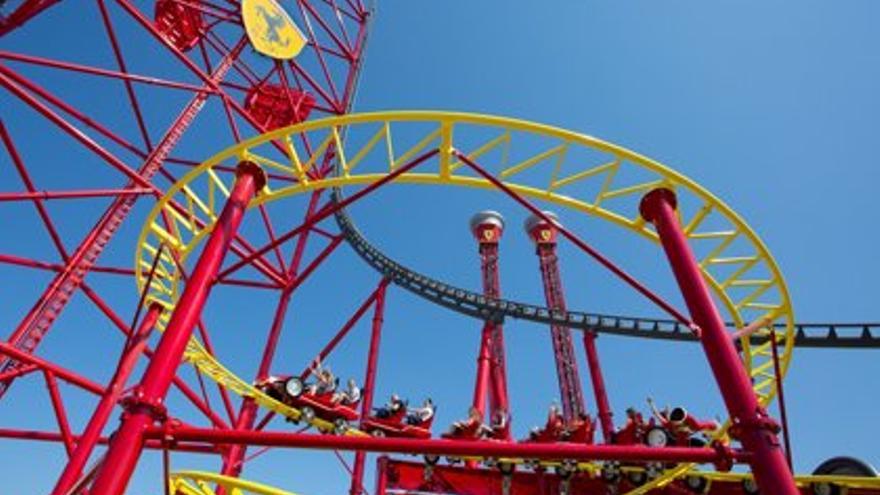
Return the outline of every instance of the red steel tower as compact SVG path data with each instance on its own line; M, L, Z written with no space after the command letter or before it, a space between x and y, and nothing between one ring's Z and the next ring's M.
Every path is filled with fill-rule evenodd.
M538 256L547 306L552 310L565 311L566 307L556 253L557 217L551 212L544 212L546 216L554 220L552 224L534 215L528 217L524 225L526 232L536 244L536 252ZM571 421L586 414L586 410L570 330L563 326L551 325L551 334L562 403L563 415L566 421Z
M502 323L487 319L482 330L473 405L485 418L485 401L488 392L490 416L494 424L503 424L505 435L509 440L509 412ZM504 219L498 212L487 210L475 214L470 221L471 231L479 244L483 292L487 298L496 299L501 297L498 263L498 244L504 230Z

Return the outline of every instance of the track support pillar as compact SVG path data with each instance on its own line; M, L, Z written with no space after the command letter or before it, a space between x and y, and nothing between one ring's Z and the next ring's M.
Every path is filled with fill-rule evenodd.
M677 201L673 191L659 187L643 197L640 206L640 213L645 220L653 223L694 322L700 328L701 342L733 423L732 429L746 450L751 453L749 462L753 474L762 492L775 495L796 495L800 493L797 488L776 434L775 423L758 401L750 380L704 280L699 266L676 216Z
M372 411L380 342L382 325L384 321L385 292L390 280L384 278L380 283L376 296L372 325L371 336L365 380L364 382L361 418L367 418ZM355 459L352 474L352 480L350 488L350 495L360 495L363 491L363 482L366 454L363 450L355 453Z
M249 162L241 162L237 168L235 185L208 239L183 293L172 314L170 320L140 383L137 387L122 418L122 422L111 443L102 466L97 473L95 483L90 491L91 495L120 495L124 492L144 446L144 430L162 418L164 411L164 399L183 357L186 346L198 321L222 262L240 225L249 202L265 184L265 177L257 165Z
M597 414L602 431L605 443L611 444L614 431L614 427L611 408L608 398L595 341L598 335L593 331L585 331L583 337L587 363L596 402Z

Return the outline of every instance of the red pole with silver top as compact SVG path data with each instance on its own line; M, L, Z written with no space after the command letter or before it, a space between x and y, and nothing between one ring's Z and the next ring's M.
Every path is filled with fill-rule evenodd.
M555 214L544 211L544 216L553 221L547 221L533 214L527 219L524 226L527 233L534 242L539 261L546 303L550 310L566 311L566 306L556 252L556 243L558 232L558 220ZM564 417L567 422L579 419L587 414L572 341L570 329L553 323L550 328Z
M776 434L778 426L759 403L749 377L732 340L716 307L691 248L675 214L677 203L674 191L660 187L648 193L641 201L640 212L644 219L653 223L694 322L701 330L701 342L733 423L731 433L751 455L749 461L755 480L763 493L778 495L796 495L800 493L797 488Z
M505 350L502 324L491 320L485 322L481 335L481 341L473 405L484 418L486 394L489 396L490 414L492 421L509 421L509 412ZM486 210L475 214L470 220L470 231L478 242L481 262L481 276L484 296L493 299L501 298L499 259L499 243L504 230L504 219L497 211ZM509 433L509 423L505 428Z
M249 202L265 184L265 176L258 166L250 162L241 162L237 167L235 184L225 205L206 243L202 253L171 316L169 323L139 384L129 399L127 410L123 415L121 427L116 432L91 490L90 495L119 495L124 492L144 445L144 431L164 416L164 399L183 357L187 343L200 316L223 260L240 225Z

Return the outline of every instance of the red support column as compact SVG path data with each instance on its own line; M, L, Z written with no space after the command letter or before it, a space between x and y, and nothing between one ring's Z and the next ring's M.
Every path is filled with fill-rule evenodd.
M144 430L164 415L164 399L181 361L188 341L198 320L223 260L237 231L249 202L265 184L265 177L259 167L249 162L242 162L238 165L236 182L228 200L209 237L149 365L140 383L133 393L127 410L108 450L103 464L97 474L91 495L119 495L124 492L144 445Z
M472 407L479 411L481 419L485 417L486 407L486 396L489 388L491 332L491 324L486 322L481 333L481 340L477 362L476 376Z
M377 471L374 495L386 495L388 482L387 475L387 470L388 456L382 456L377 459Z
M701 342L733 423L731 432L752 455L749 462L754 476L762 492L775 495L798 495L798 491L776 434L777 424L759 404L746 371L703 278L698 264L675 214L677 202L675 195L671 190L660 188L650 192L641 200L640 213L644 219L653 223L694 322L701 330Z
M565 311L566 307L556 252L556 241L558 233L558 221L555 214L548 212L543 212L551 221L546 221L532 214L525 222L525 230L535 243L539 261L547 306L552 310ZM559 325L551 325L551 333L564 419L568 422L580 419L586 411L570 329Z
M382 279L376 297L366 373L363 389L363 394L361 414L362 419L368 417L372 411L379 349L382 325L384 320L384 314L385 294L389 279ZM363 491L363 483L365 459L366 453L359 450L355 455L350 491L350 495L359 495Z
M595 342L597 336L595 332L587 330L584 334L584 346L597 408L597 414L602 430L604 442L611 444L614 430L611 407L609 402Z
M509 422L509 412L505 350L503 335L503 327L499 322L487 321L484 325L481 335L481 343L477 363L477 371L473 405L485 418L485 401L488 393L490 409L490 422L502 416ZM496 299L501 298L499 262L499 244L504 228L503 216L494 211L487 210L475 214L470 221L471 232L479 244L483 293L486 298Z
M154 303L150 307L135 334L132 338L131 345L125 352L113 377L76 445L68 463L55 485L52 495L66 495L79 479L87 462L99 440L100 435L122 392L129 376L147 344L147 338L153 329L162 309L160 305Z

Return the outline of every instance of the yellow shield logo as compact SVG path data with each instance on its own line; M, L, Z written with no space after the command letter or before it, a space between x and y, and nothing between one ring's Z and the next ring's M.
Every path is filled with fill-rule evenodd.
M307 39L283 8L274 0L243 0L241 4L242 17L246 33L255 50L264 55L277 59L290 59L296 56L306 44Z

